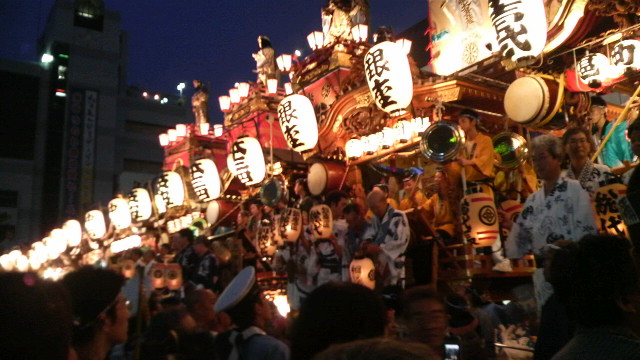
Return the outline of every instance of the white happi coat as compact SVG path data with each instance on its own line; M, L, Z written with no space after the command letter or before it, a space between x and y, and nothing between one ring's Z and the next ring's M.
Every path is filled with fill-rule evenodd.
M409 242L410 232L409 224L405 213L388 206L387 210L382 220L375 216L372 217L370 224L363 235L364 241L368 241L380 246L381 251L376 262L376 267L379 273L383 274L383 283L385 286L390 285L399 285L404 286L405 268L405 260L406 250Z
M601 164L595 164L589 161L587 161L580 174L575 174L571 168L562 171L561 176L566 176L567 178L577 180L584 189L593 197L594 193L600 188L600 182L607 180L608 176L613 175L609 167Z
M541 255L541 251L544 246L561 239L576 241L588 234L597 234L597 227L589 195L577 181L561 176L547 197L544 193L544 187L532 194L525 203L522 211L512 228L506 243L506 253L509 258L520 258L531 250L537 255Z

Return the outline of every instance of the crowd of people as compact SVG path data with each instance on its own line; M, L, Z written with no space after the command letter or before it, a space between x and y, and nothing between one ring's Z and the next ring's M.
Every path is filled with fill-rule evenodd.
M502 225L509 235L482 251L493 254L496 271L511 272L510 260L532 253L538 268L533 275L537 322L522 304L494 302L485 291L472 283L433 284L422 266L430 260L430 246L447 246L461 239L456 210L460 195L451 184L465 178L469 186L484 187L490 192L495 157L488 147L491 140L480 131L478 114L466 111L458 119L468 136L467 148L459 158L435 171L433 188L421 189L421 172L410 170L400 176L384 174L365 196L359 188L331 191L322 198L311 196L305 179L295 179L291 204L285 199L271 207L254 198L244 202L232 229L185 228L172 235L170 241L153 248L130 250L118 256L134 261L137 275L128 280L109 268L86 266L66 274L59 282L40 279L34 273L0 273L0 357L11 359L376 359L496 359L510 356L540 359L640 359L640 272L636 261L640 261L639 225L631 222L619 236L599 234L592 206L595 191L613 177L608 165L590 162L601 122L594 122L595 133L581 128L568 128L561 139L550 134L535 137L530 144L530 160L541 187L531 190L517 219L503 217ZM283 244L267 255L258 240L259 229L272 225L287 206L300 209L304 226L297 241ZM271 271L288 274L287 296L292 310L284 315L267 298L256 274ZM174 289L153 287L153 268L158 263L177 263L181 271L181 287ZM333 220L332 235L320 239L310 228L310 210L319 203L328 206ZM369 287L351 282L350 262L368 257L376 268L370 275L375 284ZM640 155L640 122L636 121L627 129L628 145L635 155ZM640 191L640 170L633 170L625 177L630 195ZM426 247L423 234L437 240Z

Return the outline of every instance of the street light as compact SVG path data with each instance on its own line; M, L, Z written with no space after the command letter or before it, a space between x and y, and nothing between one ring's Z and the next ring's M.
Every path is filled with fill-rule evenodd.
M184 83L180 83L177 85L177 89L180 93L181 98L183 94L183 92L184 88L185 90L186 84Z
M41 58L41 62L46 64L47 63L53 62L54 58L51 54L47 53L44 53Z

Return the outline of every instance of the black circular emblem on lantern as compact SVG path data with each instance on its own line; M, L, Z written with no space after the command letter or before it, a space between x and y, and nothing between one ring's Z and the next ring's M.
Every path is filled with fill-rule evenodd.
M480 221L484 224L488 226L495 224L497 220L497 216L495 211L494 208L488 205L485 205L480 209L479 216Z

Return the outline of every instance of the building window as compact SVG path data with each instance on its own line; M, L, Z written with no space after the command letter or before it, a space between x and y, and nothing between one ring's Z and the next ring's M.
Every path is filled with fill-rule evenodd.
M78 0L75 7L74 24L76 26L98 31L103 31L104 15L104 3L99 0Z

